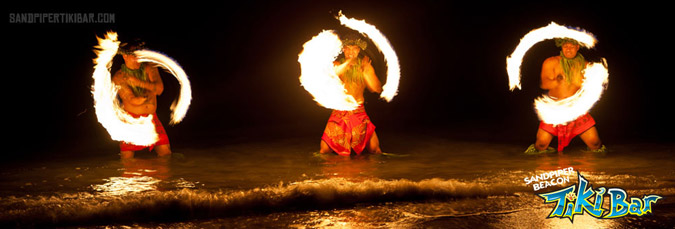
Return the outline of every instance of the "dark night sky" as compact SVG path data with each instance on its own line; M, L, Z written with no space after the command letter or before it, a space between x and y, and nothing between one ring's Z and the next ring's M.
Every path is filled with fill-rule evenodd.
M330 111L315 104L310 96L299 84L300 69L296 58L303 44L324 29L341 29L339 22L332 17L339 9L350 17L364 19L378 28L387 36L399 56L402 76L399 93L390 104L369 93L366 98L369 114L380 131L388 132L430 130L450 136L494 140L504 139L526 144L533 139L538 122L532 106L532 100L543 92L538 87L541 64L544 59L559 53L552 41L539 43L529 51L522 66L523 90L510 92L504 62L525 33L553 22L583 28L596 35L599 41L594 49L580 50L589 60L608 59L611 80L608 89L591 113L596 119L601 136L608 142L672 141L673 123L661 121L672 116L672 73L666 71L665 56L673 52L666 29L672 29L666 5L653 4L625 5L592 3L586 7L568 4L505 3L434 1L375 2L330 3L287 1L264 2L256 1L240 5L227 3L168 7L155 4L105 7L84 6L9 6L5 13L42 12L115 13L115 24L14 24L6 22L3 42L6 52L4 83L5 112L9 113L4 130L10 133L5 153L17 155L70 151L77 154L92 151L115 152L118 148L95 118L90 89L96 38L109 30L118 31L121 39L142 38L152 50L161 51L179 62L190 77L193 93L192 104L184 121L173 127L166 126L169 118L169 106L180 88L171 75L162 73L166 89L159 102L158 114L168 131L174 147L201 147L216 142L225 143L237 140L254 141L279 137L317 135L317 144ZM375 68L384 80L384 65L379 61ZM120 67L117 61L113 71Z

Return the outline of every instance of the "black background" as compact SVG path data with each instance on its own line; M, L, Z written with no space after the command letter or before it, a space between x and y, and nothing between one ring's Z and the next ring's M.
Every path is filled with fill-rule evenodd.
M317 145L330 111L317 105L299 83L300 68L297 59L304 43L323 30L343 28L334 17L340 9L349 17L366 20L386 35L399 56L402 75L398 94L390 104L368 93L366 106L381 135L382 146L386 147L386 133L427 133L443 137L484 141L503 141L528 146L534 139L538 121L532 105L533 99L543 93L539 87L539 73L544 59L559 52L552 41L539 42L527 54L522 64L523 90L509 91L505 60L525 33L553 22L582 28L593 33L599 41L595 48L580 50L589 60L607 59L610 71L609 85L602 98L591 111L604 142L610 145L629 142L672 142L672 74L667 56L672 53L671 20L666 4L644 2L627 4L612 2L493 3L477 1L339 1L331 2L309 1L243 1L214 4L170 3L126 4L117 1L108 6L23 5L6 7L6 14L15 13L114 13L115 23L97 23L23 24L6 22L3 37L5 55L3 80L4 144L6 158L30 158L43 155L64 154L117 153L117 146L95 118L91 90L95 39L110 30L118 32L122 41L141 37L150 49L162 52L179 62L190 78L193 91L192 104L183 123L169 127L170 105L177 95L180 86L171 75L164 73L165 93L160 97L158 114L168 131L174 147L206 147L238 141L262 142L271 139L298 136L316 136ZM379 77L384 81L385 68L380 55L374 62ZM122 58L117 58L112 71L117 71Z

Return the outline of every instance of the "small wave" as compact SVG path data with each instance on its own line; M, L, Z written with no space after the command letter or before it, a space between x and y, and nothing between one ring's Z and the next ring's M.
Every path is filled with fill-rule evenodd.
M479 182L465 182L456 180L430 179L418 181L402 180L382 180L350 181L343 178L332 178L321 180L309 180L282 185L238 191L222 192L188 189L169 191L151 191L119 196L108 196L86 193L45 197L11 197L0 199L0 207L3 212L0 216L0 226L105 225L134 222L182 221L190 219L225 217L249 214L261 214L284 211L324 209L354 206L363 203L376 203L402 201L435 200L450 200L460 198L477 198L500 195L509 195L528 189L521 186L490 184Z

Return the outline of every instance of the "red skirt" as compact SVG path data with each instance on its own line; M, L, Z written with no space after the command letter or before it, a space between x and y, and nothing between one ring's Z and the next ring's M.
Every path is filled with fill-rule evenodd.
M169 140L165 130L155 113L151 115L153 115L153 119L152 121L155 127L155 130L158 135L158 141L153 144L149 146L140 146L129 143L122 141L120 143L120 151L138 151L147 148L151 151L155 146L161 145L165 145L169 144ZM143 117L147 117L149 114L140 115L129 113L132 117L136 118Z
M330 116L322 137L322 140L326 142L333 151L340 155L350 155L352 148L356 154L360 154L366 146L375 130L375 126L371 122L362 105L353 111L344 111L334 110Z
M540 123L539 128L549 133L550 133L558 138L558 144L557 151L563 151L564 147L568 146L572 139L576 136L584 132L592 127L596 124L593 118L588 113L579 117L575 120L564 125L556 125L544 123L542 120Z

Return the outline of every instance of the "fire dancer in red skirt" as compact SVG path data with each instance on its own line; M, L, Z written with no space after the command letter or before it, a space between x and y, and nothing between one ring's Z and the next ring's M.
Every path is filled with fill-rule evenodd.
M123 56L124 64L119 71L117 71L113 77L113 81L119 88L119 96L122 102L122 108L127 112L134 117L145 117L149 115L153 115L153 123L159 136L159 140L149 147L143 146L139 146L124 142L120 142L120 152L121 158L133 158L136 151L148 148L157 152L158 156L167 156L171 155L169 140L165 130L156 115L157 100L157 96L162 94L164 87L160 76L156 66L139 62L133 52L143 48L143 42L137 42L127 45L120 50L120 54Z
M383 89L381 83L375 74L370 59L366 56L360 57L359 53L367 48L367 43L361 39L357 34L347 34L342 39L344 57L334 63L337 74L344 84L348 94L352 95L360 105L358 108L352 111L346 111L334 110L329 119L322 137L320 153L327 153L334 152L340 155L349 156L352 150L359 155L365 148L371 153L379 154L382 153L379 145L379 141L375 131L375 127L366 113L363 105L364 101L363 93L366 88L370 91L376 93L381 93Z
M579 43L575 40L571 39L556 39L556 46L561 47L561 52L559 56L554 56L546 59L543 64L541 75L541 88L548 91L549 96L559 99L563 99L574 95L581 87L583 80L582 70L586 67L586 62L584 58L578 51L580 47ZM525 154L533 154L549 152L553 152L555 149L548 147L554 136L558 138L558 144L557 151L562 151L570 142L575 136L579 135L591 151L600 152L604 152L606 148L601 142L595 125L595 121L589 114L585 114L566 124L554 125L542 122L540 123L536 138L536 143L532 145L526 150Z

